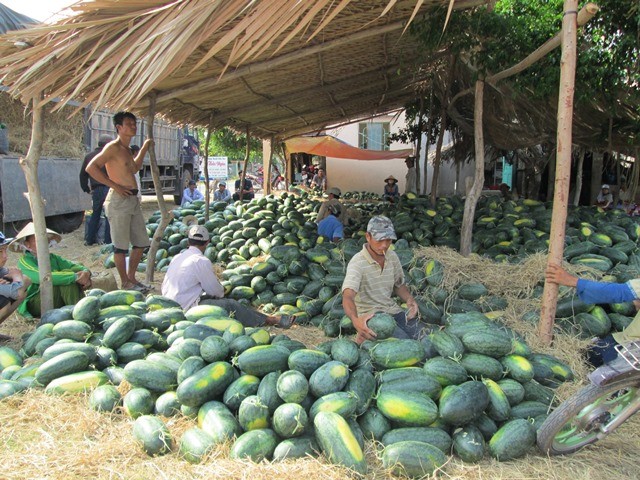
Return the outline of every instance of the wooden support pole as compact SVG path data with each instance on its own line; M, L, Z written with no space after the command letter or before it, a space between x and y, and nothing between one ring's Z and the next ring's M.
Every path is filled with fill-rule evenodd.
M435 207L437 198L438 188L438 180L441 162L442 148L444 136L446 132L448 124L447 106L450 100L449 99L454 78L456 57L452 55L449 59L449 68L445 82L446 82L440 112L440 130L437 141L434 162L431 195L431 205Z
M273 155L274 143L274 139L273 135L270 139L266 139L262 141L263 147L263 190L265 195L270 194L272 186L271 183L271 178Z
M208 221L210 217L210 210L211 194L210 187L208 162L209 154L209 149L212 126L210 122L207 128L204 153L204 166L205 188L205 221Z
M24 173L27 186L26 198L29 202L35 233L39 275L41 311L42 314L54 308L53 297L53 289L48 236L46 232L45 205L42 197L38 175L38 165L41 154L44 132L44 108L42 104L42 94L37 98L32 98L32 128L30 144L26 157L21 157L19 163Z
M572 125L576 62L577 12L578 0L565 0L562 33L562 45L561 68L558 108L556 176L548 259L548 264L562 265L569 190L572 146ZM554 322L558 295L558 285L546 282L544 288L540 320L538 326L538 332L542 341L548 345L552 343Z
M148 151L150 162L150 167L156 195L161 214L161 220L153 236L150 247L147 254L146 283L150 284L153 281L155 268L155 258L165 231L172 218L172 214L168 210L164 198L155 151L155 146L152 142ZM154 141L154 125L156 105L156 98L153 92L149 94L149 107L146 119L147 127L147 138Z
M471 253L472 241L473 221L478 200L481 194L484 181L484 149L483 126L483 99L485 82L481 79L477 79L475 87L474 128L475 158L475 170L474 181L470 191L466 198L465 203L461 233L461 241L460 252L462 256L468 257Z

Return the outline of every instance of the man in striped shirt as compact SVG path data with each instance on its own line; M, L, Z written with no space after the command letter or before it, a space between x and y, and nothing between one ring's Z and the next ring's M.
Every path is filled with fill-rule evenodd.
M400 261L396 253L389 249L393 240L397 239L391 220L384 216L375 216L369 221L366 234L367 242L361 251L355 255L348 264L345 279L342 286L343 298L343 307L347 316L351 319L357 331L356 341L360 343L366 340L374 340L376 335L367 325L367 321L377 312L388 313L394 317L397 325L393 336L399 338L420 338L423 326L418 319L418 306L404 281L404 275ZM391 297L395 294L407 305L406 313Z

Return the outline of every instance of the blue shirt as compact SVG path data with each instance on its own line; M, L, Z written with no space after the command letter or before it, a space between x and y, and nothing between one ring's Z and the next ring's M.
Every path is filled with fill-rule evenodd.
M19 289L23 286L23 282L19 281L17 281L7 284L0 284L0 296L15 300L19 294ZM8 269L4 267L0 267L0 277L3 277L9 273Z
M629 302L640 298L638 294L640 290L640 285L636 279L625 283L612 283L592 281L584 279L579 279L576 288L579 299L588 304L617 303Z
M228 203L231 199L231 194L226 188L223 190L215 190L214 195L214 201L224 201Z
M193 190L193 194L190 189L191 188L186 188L183 193L183 197L182 201L181 206L183 206L188 203L191 203L197 200L204 200L204 196L203 195L197 188Z
M329 239L331 242L335 237L340 239L344 238L343 225L338 218L331 214L327 217L319 222L318 227L318 234Z

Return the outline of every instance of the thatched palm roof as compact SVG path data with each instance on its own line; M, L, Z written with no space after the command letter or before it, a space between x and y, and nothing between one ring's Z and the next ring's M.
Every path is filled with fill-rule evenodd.
M157 111L171 121L201 125L248 127L253 135L284 137L400 107L414 96L412 84L420 79L403 74L403 66L410 66L417 47L405 29L415 16L427 14L432 7L450 5L458 9L486 3L482 0L174 0L84 0L71 8L78 14L50 26L44 26L0 37L0 76L2 83L25 102L44 91L45 101L56 97L98 107L125 108L144 112L149 104L149 94L155 95ZM17 40L30 44L27 48L15 47Z

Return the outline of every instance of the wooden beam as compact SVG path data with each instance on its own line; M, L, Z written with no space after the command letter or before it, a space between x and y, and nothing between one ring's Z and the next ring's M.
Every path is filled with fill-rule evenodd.
M577 14L578 0L564 0L564 14L562 28L562 45L561 68L558 107L557 144L556 176L549 247L548 264L562 265L570 181L572 142L572 125L577 49ZM545 282L543 294L538 333L542 341L548 345L552 343L554 322L557 304L558 292L558 285L553 283Z

